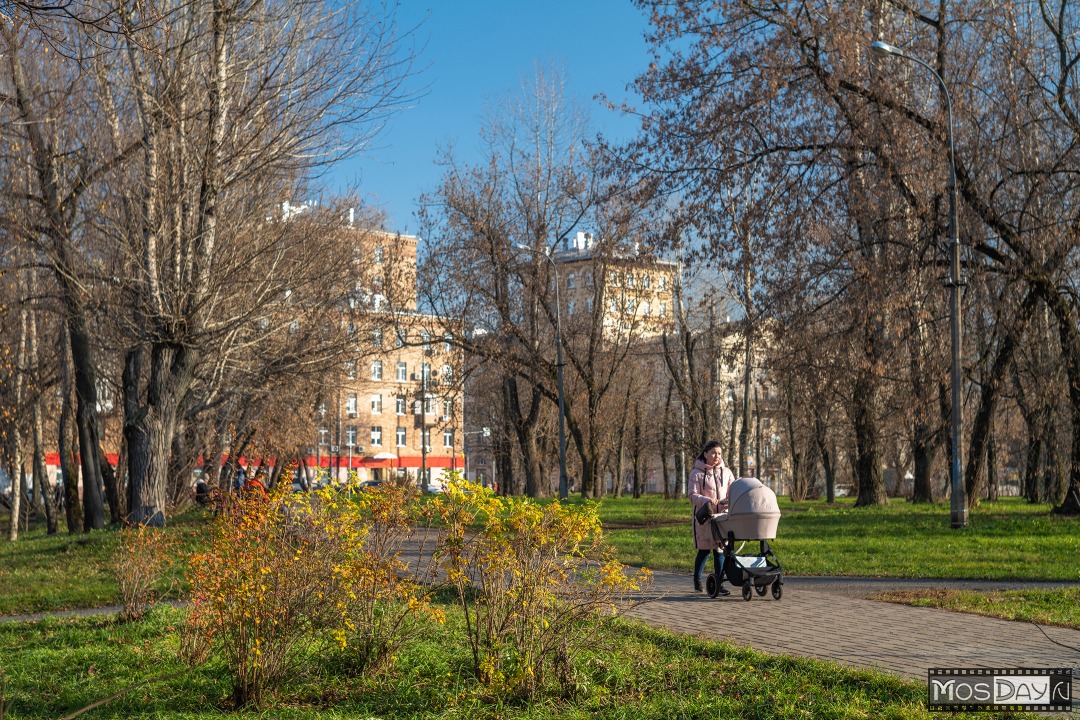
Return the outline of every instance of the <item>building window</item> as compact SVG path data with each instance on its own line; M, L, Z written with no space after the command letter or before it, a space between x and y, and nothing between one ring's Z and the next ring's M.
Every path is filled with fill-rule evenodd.
M395 330L395 348L399 349L405 346L405 340L402 334L401 330Z
M357 426L346 426L345 441L346 446L351 448L357 445Z
M662 317L667 317L667 303L662 301L659 305L659 315Z
M330 433L329 428L319 428L318 431L319 445L324 446L329 445Z
M452 399L448 398L444 398L443 403L443 409L442 420L447 421L450 419L453 407L453 403Z
M396 430L396 443L398 447L404 447L406 444L406 428L398 426Z
M320 418L324 418L326 415L327 409L325 401L321 401L317 407L317 411Z
M444 447L451 448L454 446L454 430L451 428L446 428L443 432L443 443Z
M371 409L372 413L378 414L382 413L382 394L372 394L370 399L371 405Z
M423 363L421 369L421 374L423 382L430 382L431 378L431 369L429 363Z
M299 330L300 326L299 327L299 322L294 320L290 322L289 327L289 335L293 335L300 331Z
M662 275L658 279L658 286L660 291L666 290L666 276Z
M354 393L348 393L346 400L346 408L347 416L354 419L357 415L357 395Z
M431 395L424 397L424 411L425 415L431 414L432 415L437 413L438 399Z
M645 317L651 315L651 303L648 301L644 301L642 304L642 313Z
M570 273L567 277L566 285L568 289L575 289L575 273Z
M383 336L381 328L376 328L371 332L372 343L374 347L381 348L383 343Z
M407 371L407 366L406 362L400 361L396 363L396 382L404 382L408 380Z
M372 290L374 294L382 294L383 291L384 279L382 275L373 277L372 286Z
M345 367L346 375L347 379L352 380L356 380L356 370L357 364L355 360L350 360L345 363Z
M381 381L383 377L383 369L381 360L376 360L372 362L371 369L371 379L377 381Z
M635 288L635 277L632 273L628 272L626 276L626 286L629 288Z
M430 434L430 428L422 428L422 444L429 453L431 451Z
M413 414L418 416L422 414L423 404L421 400L415 400L413 403Z
M451 365L443 365L440 370L441 381L443 385L451 385L453 381L453 371Z
M585 272L584 277L585 283L585 287L590 288L593 286L593 276L591 272Z
M371 426L371 435L370 444L373 446L382 446L382 426Z
M568 314L572 316L575 311L575 300L569 300L567 304Z
M585 300L586 308L587 312L591 313L593 306L593 301L592 297L587 297Z
M430 355L432 352L431 339L431 335L429 331L423 330L421 333L421 339L423 351L425 354Z
M451 335L448 333L443 336L443 351L449 353L452 349L452 340Z
M355 338L357 329L355 323L349 322L346 327L347 337L351 339Z
M396 409L396 415L405 415L407 412L407 399L403 396L398 395L395 399Z
M374 248L374 262L377 264L383 264L385 257L385 247L381 245Z
M651 275L645 274L642 278L642 288L649 289L651 285Z

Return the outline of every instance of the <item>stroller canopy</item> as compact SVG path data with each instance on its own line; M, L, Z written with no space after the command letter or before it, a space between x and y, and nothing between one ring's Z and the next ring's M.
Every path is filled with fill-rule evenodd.
M738 478L732 482L729 488L728 499L729 503L727 512L713 517L713 526L714 536L719 541L727 537L729 531L735 534L736 539L774 539L780 515L778 504L774 492L755 478Z
M729 487L729 515L779 513L779 508L775 494L771 489L764 485L757 478L748 477L735 479Z

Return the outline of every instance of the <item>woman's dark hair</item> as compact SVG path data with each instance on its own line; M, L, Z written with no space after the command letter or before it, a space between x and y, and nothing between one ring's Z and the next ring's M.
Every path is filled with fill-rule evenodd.
M706 442L696 460L705 461L705 457L708 452L713 449L721 446L721 442L717 440L713 439Z

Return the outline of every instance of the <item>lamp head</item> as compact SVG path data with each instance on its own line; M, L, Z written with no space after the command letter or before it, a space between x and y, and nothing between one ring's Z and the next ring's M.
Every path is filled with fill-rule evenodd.
M873 42L870 46L870 51L875 54L881 56L894 55L900 57L906 57L904 52L899 48L891 44L880 40Z

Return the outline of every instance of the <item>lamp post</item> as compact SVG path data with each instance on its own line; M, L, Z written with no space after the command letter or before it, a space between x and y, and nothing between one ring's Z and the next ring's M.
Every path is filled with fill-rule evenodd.
M426 416L427 412L428 392L428 377L430 373L430 369L426 363L421 363L421 378L420 376L421 388L420 413L421 421L421 457L422 461L420 481L419 482L421 495L427 491L428 484L427 475L427 423Z
M528 251L541 256L549 262L554 274L557 364L557 394L559 418L559 443L560 461L559 500L565 500L568 496L568 479L566 458L565 416L563 370L564 363L563 358L561 327L561 313L559 293L559 276L556 264L549 253L544 252L523 244L514 244L515 248Z
M945 98L947 114L947 133L949 164L950 242L951 267L948 285L950 289L951 373L951 429L952 447L950 471L951 481L951 527L955 529L967 527L968 516L962 462L961 349L962 340L960 288L963 284L960 274L960 250L958 234L953 126L951 98L945 83L937 71L923 60L907 54L899 48L886 42L876 41L870 45L870 51L879 56L894 56L911 61L927 69L937 81Z

